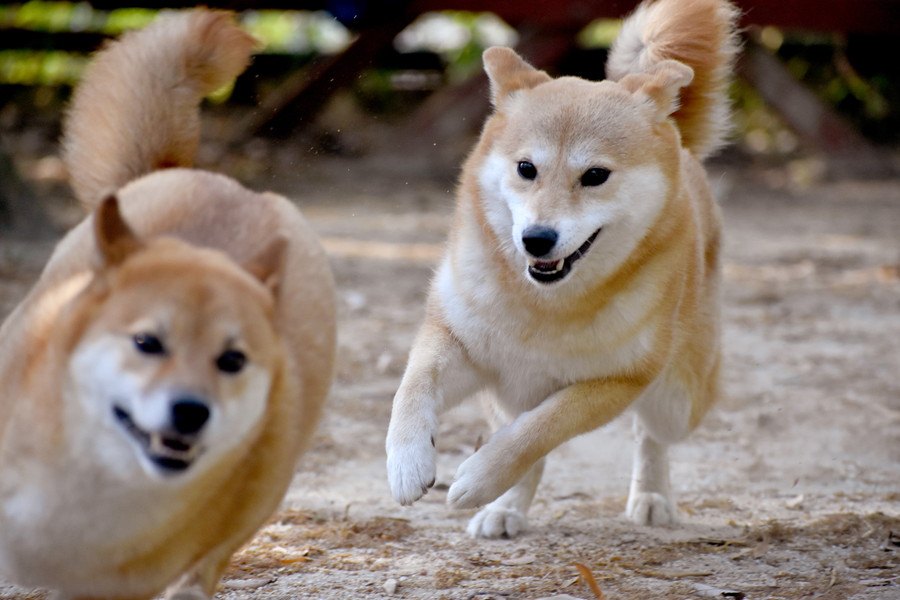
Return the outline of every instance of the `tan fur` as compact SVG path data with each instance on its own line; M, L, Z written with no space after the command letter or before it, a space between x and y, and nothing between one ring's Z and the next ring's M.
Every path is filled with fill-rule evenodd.
M674 14L681 2L665 0L639 9L623 28L624 39L610 60L620 60L631 38L647 40L653 60L620 65L616 80L596 83L568 77L553 79L529 66L509 49L492 47L483 54L495 108L462 171L456 214L445 259L432 284L426 317L395 399L387 440L388 476L395 499L407 505L427 491L435 475L433 440L440 412L482 389L492 392L495 431L491 439L460 466L447 497L450 504L464 509L488 504L470 523L469 532L476 537L514 536L521 530L548 452L570 438L603 425L631 406L636 414L637 453L627 514L640 524L665 524L674 520L665 448L694 428L718 396L719 340L719 215L697 157L716 144L725 123L708 102L724 102L725 67L731 59L734 9L723 0L687 1L690 21ZM552 228L559 236L547 257L530 256L523 245L525 228L538 225ZM586 184L582 178L599 167L611 173L602 184ZM530 274L536 265L560 278L544 284ZM516 171L523 160L535 169L529 178Z
M95 209L102 197L141 175L163 168L192 166L199 141L200 122L197 109L202 99L240 74L249 62L250 52L256 43L250 35L237 28L222 26L232 20L226 12L198 11L190 15L164 14L154 27L127 33L111 43L92 61L74 95L64 133L64 156L76 195L88 209ZM135 70L135 65L146 64L149 57L172 66L167 70Z
M104 48L88 71L69 112L65 141L67 161L78 196L86 205L100 207L62 239L35 287L0 328L0 564L4 576L22 584L54 588L71 598L150 599L172 583L179 598L210 598L231 556L273 512L288 486L298 457L309 442L331 381L335 338L333 283L327 260L311 229L290 201L274 194L253 192L223 175L182 168L155 170L170 164L190 164L196 144L197 106L203 94L226 82L247 64L253 41L224 13L199 10L171 15ZM209 396L218 427L247 427L228 439L204 438L205 450L184 473L155 477L144 472L138 452L112 418L105 394L85 399L82 387L109 370L110 355L114 357L113 382L139 381L141 392L172 388ZM134 350L130 335L161 326L167 355L147 358ZM215 358L229 345L238 345L248 356L247 366L235 375L218 371ZM91 354L107 344L116 352ZM255 396L262 382L267 382L265 396Z
M672 59L690 67L694 73L694 82L682 93L679 110L673 115L682 133L684 146L691 149L701 161L724 144L729 130L728 86L738 47L734 30L738 12L733 5L715 0L658 0L640 5L626 24L611 50L607 63L607 76L613 80L619 80L628 74L642 72L667 59Z

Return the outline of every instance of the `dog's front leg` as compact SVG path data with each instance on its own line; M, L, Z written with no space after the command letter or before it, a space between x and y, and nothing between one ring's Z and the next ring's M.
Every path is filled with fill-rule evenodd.
M534 463L558 446L571 438L604 425L617 416L635 400L646 386L647 380L640 378L608 378L576 383L561 390L552 395L535 408L520 415L512 422L498 430L485 445L460 465L454 482L448 491L448 501L454 508L474 508L495 500L518 481Z
M208 554L197 564L166 590L163 600L211 600L214 596L222 575L230 562L231 552L225 550L226 546L219 546Z
M462 346L437 319L429 318L423 325L412 348L407 368L393 402L391 418L386 441L387 471L392 495L400 504L408 505L421 498L434 483L436 475L436 460L435 437L438 425L438 415L478 390L482 385L480 376L469 360Z

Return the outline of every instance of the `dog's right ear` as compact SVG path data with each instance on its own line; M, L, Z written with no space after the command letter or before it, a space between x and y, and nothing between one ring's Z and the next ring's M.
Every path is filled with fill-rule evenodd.
M243 268L260 281L276 296L280 286L289 250L289 243L283 235L278 235L269 242L258 254L243 264Z
M490 81L491 98L493 106L498 108L516 91L533 88L552 79L546 72L537 69L525 61L514 51L507 47L496 46L487 49L483 54L484 69Z
M641 94L653 107L657 121L663 121L678 110L680 103L680 97L682 90L692 82L695 72L688 66L678 61L669 59L660 62L643 72L629 74L618 81L625 89L634 94Z
M104 267L120 265L129 255L143 247L143 244L123 218L120 211L118 199L115 195L109 195L101 202L94 215L94 229L95 239L101 263Z

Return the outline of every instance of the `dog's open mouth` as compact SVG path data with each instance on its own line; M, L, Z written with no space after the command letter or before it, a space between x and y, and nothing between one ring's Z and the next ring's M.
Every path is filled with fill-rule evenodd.
M194 436L187 437L172 433L147 432L137 426L128 412L118 406L113 406L113 414L117 421L135 441L143 451L148 459L164 472L176 473L185 471L199 455L200 449Z
M529 261L528 272L531 278L538 282L546 284L558 282L567 276L571 270L573 264L584 256L588 251L603 228L596 230L575 252L564 258L554 261L545 261L535 260Z

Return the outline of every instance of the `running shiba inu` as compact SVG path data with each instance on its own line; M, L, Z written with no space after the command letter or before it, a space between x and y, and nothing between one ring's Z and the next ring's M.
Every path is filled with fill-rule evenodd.
M636 457L626 513L638 524L667 524L676 518L669 483L667 447L693 429L719 394L719 271L720 217L700 161L722 144L728 124L727 86L736 49L736 11L726 0L661 0L643 4L627 19L608 59L608 81L591 82L571 77L553 79L506 48L490 48L484 55L494 110L463 169L448 250L431 286L426 316L395 399L386 443L389 484L394 498L403 505L417 501L434 482L438 414L481 389L492 392L491 422L495 430L488 441L459 466L447 500L458 509L485 506L469 523L469 534L481 537L515 536L523 528L548 452L574 436L598 428L632 406L635 412Z
M223 175L190 169L199 131L198 106L204 96L242 72L256 43L225 13L199 10L166 15L142 31L129 33L97 54L74 97L64 133L65 156L76 195L92 213L61 241L35 287L0 328L0 573L19 584L56 589L63 598L150 599L170 585L169 598L211 598L229 558L275 510L290 482L298 456L309 442L331 380L335 335L333 283L325 255L293 203L272 193L255 193Z

